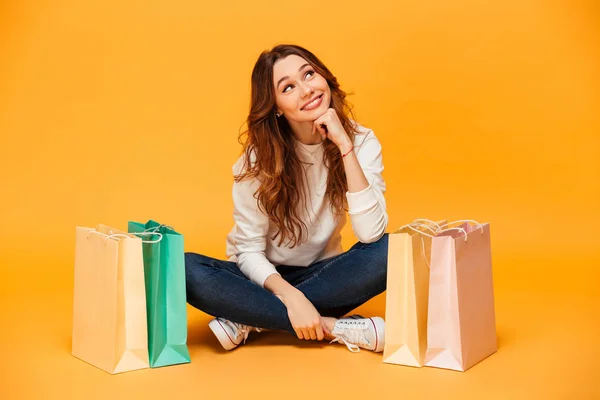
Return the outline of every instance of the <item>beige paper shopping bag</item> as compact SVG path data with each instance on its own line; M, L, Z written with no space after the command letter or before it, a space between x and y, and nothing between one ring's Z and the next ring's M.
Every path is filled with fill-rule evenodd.
M465 224L456 230L444 232L432 239L430 268L427 349L425 361L426 366L436 367L464 371L493 353L497 350L492 271L492 265L489 223L474 225Z
M103 225L96 228L76 227L76 245L74 281L72 355L112 374L149 367L146 311L142 240L134 235Z
M385 343L383 355L383 362L388 363L419 367L423 366L427 344L427 322L429 283L429 256L431 244L431 235L420 233L428 227L420 223L414 222L388 235L388 261L386 295L385 330Z

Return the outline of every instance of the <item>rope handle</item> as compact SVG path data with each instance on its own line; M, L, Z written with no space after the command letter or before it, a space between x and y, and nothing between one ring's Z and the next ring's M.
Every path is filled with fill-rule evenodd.
M153 228L148 228L143 232L150 232L154 233L158 231L163 227L173 231L175 231L173 227L163 224L160 225Z
M405 228L405 227L411 229L416 232L420 235L421 243L421 251L427 267L429 269L431 269L430 262L427 258L425 250L425 245L424 241L423 236L426 236L432 238L444 232L455 230L463 231L466 243L467 239L467 232L462 228L457 227L444 229L440 229L440 225L432 221L424 219L418 219L414 221L424 221L432 224L439 229L435 229L428 225L417 222L413 222L405 225L399 228L396 233ZM428 229L433 233L433 236L417 229L415 228L418 227Z
M479 229L481 234L483 234L483 224L475 220L472 220L466 219L464 220L458 220L450 222L447 223L442 225L441 228L451 225L459 223L463 223L467 222L468 223L470 222L474 224Z
M468 236L467 232L464 228L456 227L447 227L457 223L471 222L476 224L483 235L483 227L478 221L472 220L460 220L454 221L440 225L428 219L416 219L411 223L402 226L395 232L397 233L403 229L408 228L423 236L420 236L422 244L421 249L427 268L430 269L430 260L427 260L425 249L425 244L423 238L425 236L432 238L442 233L454 230L459 230L464 234L465 242L468 240ZM424 232L416 228L423 228L431 231L433 235Z
M408 227L409 228L418 232L423 233L420 231L418 231L414 228L417 227L427 229L434 233L434 234L438 231L432 227L428 225L412 222L414 223L407 224L400 227L395 233L399 232L403 229Z
M93 234L97 234L105 237L104 245L106 246L108 240L112 238L122 237L125 238L131 238L131 236L124 234L106 234L93 230L95 231L90 231L86 238L88 238ZM160 239L154 240L142 240L142 243L157 243L161 241L162 239L162 234L158 233L142 232L138 233L131 233L134 235L152 235L150 236L158 235Z
M440 234L445 232L454 230L458 230L464 233L465 241L466 243L467 239L467 233L465 229L458 227L454 227L443 229L436 230L429 226L424 224L412 222L403 226L399 228L397 232L405 228L408 228L422 235L428 236L428 237L432 238ZM423 227L428 229L432 231L433 235L428 234L415 228L416 227ZM450 225L448 224L443 224L442 226ZM434 225L439 226L435 222ZM425 220L431 222L433 221Z
M428 219L418 218L413 221L413 223L417 222L420 223L424 222L425 223L432 225L438 230L440 230L441 229L439 224L433 221Z

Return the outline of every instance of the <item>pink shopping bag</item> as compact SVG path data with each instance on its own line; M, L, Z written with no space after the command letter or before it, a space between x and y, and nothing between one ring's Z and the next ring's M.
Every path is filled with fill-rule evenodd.
M427 348L425 358L425 366L464 371L497 351L497 343L494 304L490 234L490 223L471 225L466 223L453 230L441 233L432 239L428 301Z

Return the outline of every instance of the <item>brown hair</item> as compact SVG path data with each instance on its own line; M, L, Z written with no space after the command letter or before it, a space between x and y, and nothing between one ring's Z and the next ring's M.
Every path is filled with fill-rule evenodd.
M259 208L278 226L278 230L271 239L280 236L278 246L287 238L293 248L307 239L307 225L298 217L298 206L302 196L306 208L306 194L303 189L305 170L294 149L295 140L290 126L285 118L276 116L275 88L273 82L273 65L279 60L291 55L296 55L304 59L314 68L316 72L325 78L331 91L331 107L336 111L350 139L354 141L355 129L352 123L353 116L351 108L345 99L347 94L342 90L336 78L316 56L307 50L297 45L278 45L271 50L262 52L253 68L251 82L251 99L250 112L246 121L247 130L241 133L238 139L243 146L244 160L244 171L235 177L236 182L246 179L258 179L260 186L253 196L257 199ZM347 190L347 180L340 152L336 145L330 140L324 140L323 145L324 149L323 160L328 170L327 187L326 192L329 199L331 209L334 214L342 214L348 209L345 194ZM242 140L242 135L247 135L246 141Z

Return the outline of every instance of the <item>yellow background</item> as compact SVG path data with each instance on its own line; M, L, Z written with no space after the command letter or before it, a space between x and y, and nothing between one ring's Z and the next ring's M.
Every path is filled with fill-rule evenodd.
M504 398L593 398L600 395L597 382L599 296L596 292L600 254L597 229L600 218L600 7L598 1L554 1L516 0L485 2L472 0L283 2L271 1L208 3L186 0L106 1L4 1L0 3L0 304L2 308L0 398L88 397L141 393L147 398L172 393L185 397L284 394L293 397L366 396L374 390L385 396ZM98 222L125 229L128 220L166 222L184 234L186 250L224 258L225 237L232 225L231 168L241 149L236 140L248 112L251 69L261 51L280 43L297 43L316 53L352 95L358 122L373 129L383 146L390 231L415 218L475 219L491 223L500 352L466 373L383 365L379 354L351 354L340 346L300 343L284 334L272 333L224 356L206 327L208 316L189 308L191 364L111 377L70 357L70 340L75 226L95 226ZM366 313L383 315L385 296L380 296L361 308ZM345 248L356 242L349 225L343 231Z

